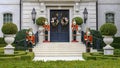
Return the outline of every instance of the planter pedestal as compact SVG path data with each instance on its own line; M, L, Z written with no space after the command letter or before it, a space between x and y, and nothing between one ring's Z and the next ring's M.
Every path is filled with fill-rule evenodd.
M6 45L8 46L4 47L4 54L14 54L14 47L10 45Z
M108 45L103 48L104 50L104 55L113 55L114 53L114 48L109 45Z
M5 42L8 44L5 48L4 46L4 54L14 54L14 48L11 44L15 41L14 40L15 35L5 35L5 39L4 37Z

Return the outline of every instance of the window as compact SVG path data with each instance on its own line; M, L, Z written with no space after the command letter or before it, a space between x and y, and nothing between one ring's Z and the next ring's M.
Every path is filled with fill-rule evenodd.
M10 13L7 13L3 14L3 21L4 23L11 22L12 22L12 14Z
M114 13L106 13L106 23L114 23Z

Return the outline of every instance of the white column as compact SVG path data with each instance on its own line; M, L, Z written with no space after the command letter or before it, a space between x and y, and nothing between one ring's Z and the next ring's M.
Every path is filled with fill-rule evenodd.
M43 27L39 27L39 44L42 43L43 43L44 37L43 29L45 29Z

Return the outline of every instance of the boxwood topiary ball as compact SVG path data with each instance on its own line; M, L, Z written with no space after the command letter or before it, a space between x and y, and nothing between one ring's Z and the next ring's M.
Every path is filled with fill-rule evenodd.
M6 23L4 24L3 24L2 28L2 32L5 34L16 34L18 30L17 26L15 25L17 24L11 23Z
M117 30L116 26L112 23L107 23L103 24L100 28L100 31L102 35L110 36L114 36L117 32Z
M83 19L80 17L76 17L72 19L75 19L77 25L81 25L83 23Z
M40 18L37 18L36 23L37 25L42 26L46 23L45 22L46 18L42 17L38 17Z

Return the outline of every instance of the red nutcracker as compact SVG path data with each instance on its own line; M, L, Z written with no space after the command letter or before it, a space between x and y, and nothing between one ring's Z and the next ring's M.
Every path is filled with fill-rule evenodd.
M92 46L93 38L91 34L90 36L90 29L88 27L85 35L84 34L84 39L86 42L86 48L87 50L85 51L90 52L90 47Z
M72 42L78 42L76 39L76 34L78 30L78 25L77 25L75 20L72 21L72 27L71 25L72 29L72 34L73 38Z
M30 52L32 51L33 44L34 46L35 44L35 37L32 31L32 28L30 28L29 31L26 32L26 38L27 46Z
M50 30L50 26L47 21L45 21L45 25L43 26L45 31L45 40L42 42L49 42L48 39L48 31Z

